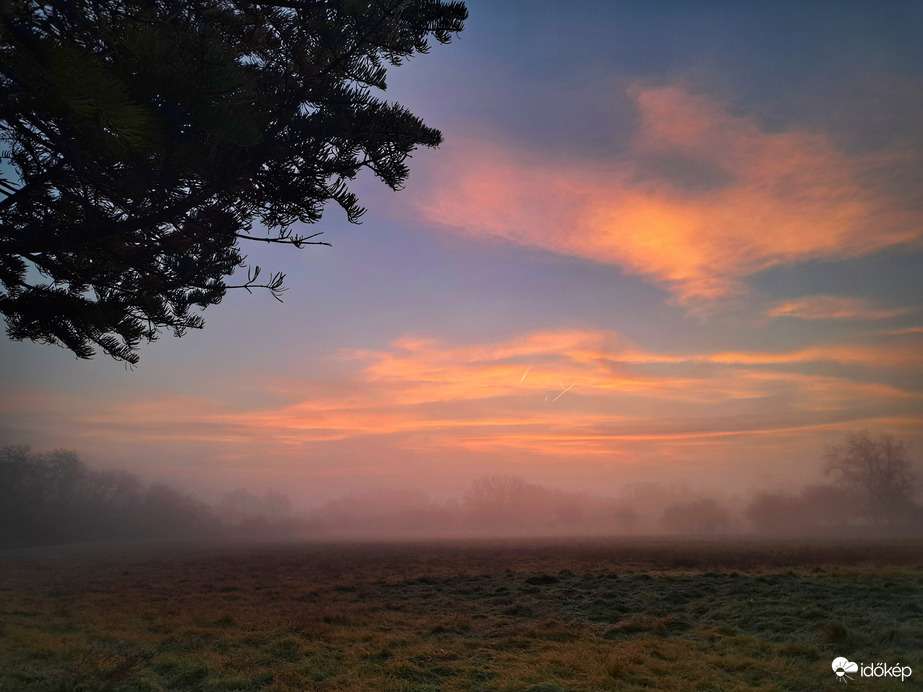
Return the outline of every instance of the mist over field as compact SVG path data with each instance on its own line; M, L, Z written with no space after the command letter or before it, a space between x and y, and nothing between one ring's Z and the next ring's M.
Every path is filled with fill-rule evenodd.
M309 508L296 497L279 491L236 488L204 499L176 484L147 481L125 470L94 470L73 451L34 452L24 447L0 448L0 548L87 541L180 539L267 540L384 540L579 536L588 537L645 536L837 538L879 536L923 536L923 511L916 488L884 498L890 512L883 515L873 503L882 499L842 483L818 483L781 492L733 493L727 487L712 492L691 489L685 484L653 481L633 483L605 494L569 491L533 483L521 476L495 475L476 478L459 494L435 500L421 488L379 487L352 492Z

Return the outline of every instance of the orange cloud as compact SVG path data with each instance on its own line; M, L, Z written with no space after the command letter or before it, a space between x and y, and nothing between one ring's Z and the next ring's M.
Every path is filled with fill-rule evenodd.
M771 434L773 430L846 429L857 420L892 419L897 408L922 407L923 394L891 384L810 372L811 367L826 363L911 373L923 373L923 355L901 344L820 346L779 352L730 351L671 354L646 350L610 332L570 330L534 333L491 345L453 346L427 339L399 339L389 349L342 352L338 360L358 366L352 380L340 387L351 394L311 389L298 402L257 412L224 414L212 420L286 443L327 442L359 438L393 439L389 444L417 449L503 449L557 456L612 454L627 440L643 444Z
M890 157L849 155L837 149L825 135L800 130L765 132L753 117L732 114L713 100L676 85L659 87L635 85L628 90L641 117L628 158L607 166L589 161L550 161L530 156L514 148L489 142L465 142L439 158L440 169L416 204L427 222L475 237L493 238L618 266L672 291L680 302L688 304L741 294L747 276L775 265L819 258L840 258L861 255L900 244L919 243L923 237L921 213L908 210L868 183L870 174L891 164Z
M909 313L913 310L907 308L887 309L877 308L869 301L853 298L824 295L814 295L777 303L766 312L769 317L790 317L804 319L811 319L834 320L838 319L859 320L868 320L885 319Z
M528 458L540 455L556 458L615 456L629 461L641 450L647 454L666 445L673 451L699 444L735 444L743 439L803 431L898 425L905 427L923 424L923 353L912 336L875 343L820 345L784 351L707 351L667 353L645 348L609 331L564 330L532 333L494 343L458 346L427 339L403 338L384 349L337 353L339 380L264 384L277 401L255 407L195 397L141 398L115 405L104 402L81 402L72 406L59 397L49 404L35 398L21 412L7 411L8 426L51 405L62 430L88 440L124 441L128 450L141 441L214 448L219 455L248 453L280 459L316 446L353 444L373 455L389 450L412 450L443 453L500 451Z
M891 369L907 373L920 371L923 367L923 352L918 346L909 344L899 345L855 345L844 344L840 345L820 345L792 351L776 352L722 352L697 356L706 362L747 365L830 363L865 366L878 369Z
M868 416L842 421L803 423L794 425L768 424L763 428L757 425L735 428L733 424L724 429L716 429L712 426L694 430L673 432L660 430L653 426L640 429L627 429L615 435L593 430L579 433L565 431L534 434L510 433L499 435L484 435L468 437L457 442L461 447L478 452L500 452L512 449L529 454L557 457L616 456L628 463L637 459L637 455L643 448L658 450L661 455L666 448L685 456L685 461L691 461L690 449L701 446L713 447L717 444L741 442L752 446L754 438L781 438L792 434L837 431L843 432L859 429L917 430L923 419L919 416Z

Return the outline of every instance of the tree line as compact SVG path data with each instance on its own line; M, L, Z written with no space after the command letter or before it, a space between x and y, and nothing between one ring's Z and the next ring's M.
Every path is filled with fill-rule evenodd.
M214 507L176 487L162 483L145 483L136 475L123 470L93 470L72 450L60 450L38 453L25 446L0 447L0 547L99 540L154 539L233 536L288 532L301 528L298 520L292 516L290 500L282 494L269 492L261 496L242 489L229 492Z
M694 491L682 484L640 483L627 487L620 497L607 497L544 487L519 476L497 475L476 479L460 497L432 503L423 493L405 490L379 489L340 498L327 504L315 515L319 526L332 533L393 533L402 535L420 533L477 535L644 534L718 535L748 533L797 536L820 535L854 535L866 533L923 533L923 509L916 494L919 488L908 446L890 434L864 431L848 434L842 443L827 448L823 470L829 481L785 492L762 492L745 500L718 497Z
M71 450L36 453L25 447L0 448L0 546L89 540L207 537L297 536L320 538L352 536L644 535L648 534L717 535L753 532L777 535L851 535L880 532L923 533L923 510L916 492L919 488L907 445L888 434L865 432L849 434L841 444L827 448L825 469L831 483L814 484L789 492L763 492L743 501L697 493L680 484L641 483L630 486L617 498L545 487L518 476L494 475L474 480L463 494L437 503L418 490L381 488L337 498L307 516L296 516L287 495L271 491L259 495L243 488L227 492L214 506L164 483L145 483L131 472L92 470Z

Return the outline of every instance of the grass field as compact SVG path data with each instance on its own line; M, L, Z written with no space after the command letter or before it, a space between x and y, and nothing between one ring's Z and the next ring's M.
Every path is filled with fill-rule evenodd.
M923 690L923 545L918 541L815 543L722 541L698 542L659 539L408 544L295 544L271 546L110 546L0 553L0 690L372 690L376 691L479 690L550 692L557 690L802 690L841 688L830 662L839 655L857 662L909 665L914 671L908 680L854 677L843 690Z

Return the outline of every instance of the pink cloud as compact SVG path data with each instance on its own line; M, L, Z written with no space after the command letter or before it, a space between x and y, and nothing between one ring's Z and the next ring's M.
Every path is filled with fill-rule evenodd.
M778 302L767 311L767 317L790 317L809 320L819 319L826 320L870 320L885 319L909 313L913 310L906 308L886 309L877 307L869 301L860 299L846 297L823 295L816 295Z
M442 154L428 188L416 200L424 221L476 238L495 239L614 265L670 290L681 303L688 304L738 295L746 291L745 278L768 267L814 259L858 256L901 244L919 244L923 237L921 213L903 209L882 190L867 186L868 174L890 164L891 156L850 155L838 150L825 135L801 130L765 132L753 117L731 114L721 103L677 85L655 87L636 85L628 90L641 118L628 157L608 165L590 161L548 161L512 145L483 141L462 142ZM718 181L704 187L683 183L712 175ZM682 161L691 171L675 176L676 161Z
M416 449L503 447L520 450L544 448L548 454L571 456L612 452L625 439L648 443L769 434L775 429L847 427L856 419L893 414L893 406L911 406L923 396L887 383L811 373L816 364L833 363L878 371L923 372L923 356L911 343L820 345L788 351L717 351L666 353L640 347L611 332L566 330L532 333L497 343L457 346L430 339L406 338L395 341L389 349L341 352L336 359L355 367L347 382L290 386L281 404L250 411L233 411L224 406L202 407L201 402L177 400L148 403L83 415L80 422L91 427L107 420L143 434L225 442L265 440L284 447L362 439Z
M490 343L459 345L433 339L403 338L383 349L343 351L333 356L339 377L264 384L271 397L259 405L231 404L220 400L190 397L146 397L120 403L72 401L60 395L49 401L34 393L25 409L7 412L8 425L21 426L44 409L53 412L61 433L73 436L65 445L92 449L103 441L128 448L163 446L207 451L216 459L261 459L261 464L279 469L313 450L347 449L359 458L397 457L408 451L445 456L499 452L522 459L608 459L627 464L663 449L695 461L697 445L733 445L777 435L844 430L857 427L888 427L898 432L923 425L923 393L912 385L923 373L923 352L912 335L879 343L825 344L779 351L745 350L665 352L638 345L613 332L564 329L526 334Z
M907 336L912 335L923 334L923 327L912 327L904 329L891 331L884 333L888 335L899 336Z

